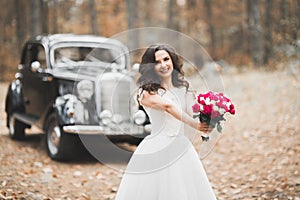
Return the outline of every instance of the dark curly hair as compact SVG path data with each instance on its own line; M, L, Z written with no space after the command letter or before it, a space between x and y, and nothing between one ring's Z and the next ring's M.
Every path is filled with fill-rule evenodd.
M172 80L172 84L176 87L185 86L187 91L189 87L189 83L185 80L184 79L184 73L182 69L183 63L182 64L182 59L180 57L173 48L168 45L164 44L155 44L157 45L152 45L147 48L142 57L142 59L140 65L139 71L141 75L137 81L137 82L143 90L145 90L149 92L150 93L156 93L158 89L162 89L165 90L165 88L161 85L161 81L160 77L156 74L155 69L156 62L155 57L155 52L159 51L160 50L164 50L170 55L173 65Z

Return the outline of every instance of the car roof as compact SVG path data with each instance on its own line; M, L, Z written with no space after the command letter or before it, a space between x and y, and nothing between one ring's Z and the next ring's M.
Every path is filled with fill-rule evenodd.
M42 43L45 45L49 46L49 47L55 44L63 42L84 42L103 43L110 44L122 47L125 51L127 49L120 41L110 38L100 36L92 35L86 35L68 34L52 34L48 35L38 35L33 37L30 41L31 42L37 42Z

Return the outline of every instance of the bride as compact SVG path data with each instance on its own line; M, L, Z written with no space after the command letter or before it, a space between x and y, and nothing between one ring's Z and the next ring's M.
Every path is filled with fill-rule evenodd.
M191 112L191 106L189 106L189 101L194 100L193 94L189 90L189 83L184 80L181 61L174 49L167 45L152 45L146 49L142 59L139 72L142 74L138 80L140 87L138 94L138 101L143 106L149 117L152 125L152 129L151 134L144 139L137 148L130 160L120 184L115 200L214 200L216 198L201 162L194 148L185 133L189 125L189 131L195 130L208 133L213 130L205 123L200 123L198 119L194 119L190 116Z

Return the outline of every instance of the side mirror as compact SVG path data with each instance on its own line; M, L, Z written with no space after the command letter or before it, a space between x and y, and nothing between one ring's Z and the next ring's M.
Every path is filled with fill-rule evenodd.
M20 70L24 69L24 65L23 64L19 64L18 66L18 70Z
M39 61L35 61L31 63L31 71L34 72L41 72L41 65Z

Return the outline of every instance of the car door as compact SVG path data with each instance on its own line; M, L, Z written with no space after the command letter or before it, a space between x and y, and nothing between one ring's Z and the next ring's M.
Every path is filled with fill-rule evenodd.
M24 65L23 74L23 92L24 98L26 115L28 113L31 117L38 118L44 113L51 102L51 98L53 95L53 87L54 89L53 77L48 73L49 69L47 66L47 56L45 48L41 44L37 43L28 43L24 50L23 67Z

